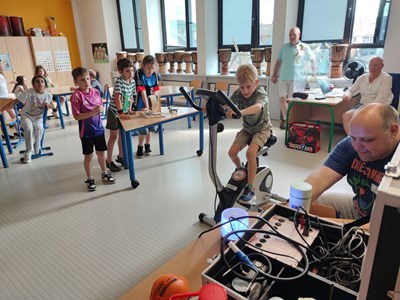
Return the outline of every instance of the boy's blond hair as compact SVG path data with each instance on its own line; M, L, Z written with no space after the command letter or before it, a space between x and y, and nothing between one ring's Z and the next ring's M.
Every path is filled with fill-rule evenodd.
M256 68L251 64L244 64L239 66L236 72L236 78L238 83L252 83L256 82L257 79L258 81L258 73Z

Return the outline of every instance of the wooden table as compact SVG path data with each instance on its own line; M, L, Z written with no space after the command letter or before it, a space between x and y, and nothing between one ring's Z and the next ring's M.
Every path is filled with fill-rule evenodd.
M160 154L163 155L164 151L163 124L175 121L184 118L199 115L199 143L200 148L196 152L198 156L202 155L204 148L204 123L203 112L195 110L194 108L183 107L179 107L176 113L170 113L167 107L161 108L164 117L152 118L145 118L141 112L130 116L130 119L120 119L121 125L122 125L121 132L125 162L128 164L131 183L132 188L136 188L139 184L135 177L133 148L132 143L132 131L134 130L147 128L155 126L158 126Z
M2 130L7 147L9 153L12 155L13 151L10 139L8 132L7 125L4 117L4 113L0 114L0 121ZM2 109L6 106L15 101L15 95L10 93L9 98L0 98L0 109ZM8 160L3 146L3 142L0 136L1 143L0 150L0 154L3 165L6 169L9 165L8 164Z
M162 275L172 273L185 278L189 281L190 287L190 291L197 291L202 287L202 282L200 274L208 267L207 259L212 258L220 252L220 229L215 230L205 234L191 243L186 247L180 251L173 257L163 265L122 296L121 300L128 300L149 299L150 294L153 282Z
M335 97L333 98L327 98L322 100L308 99L303 100L296 98L289 98L288 100L289 104L286 116L285 145L287 145L288 139L289 124L293 122L307 122L311 120L316 120L330 123L330 132L329 137L328 152L331 152L334 124L342 124L342 114L353 107L359 100L355 97L348 102L344 102L341 97Z
M160 86L160 90L158 92L160 96L161 97L166 99L166 106L174 106L174 97L181 96L182 96L182 94L179 90L180 86ZM194 96L194 91L193 87L188 86L184 86L184 88L189 95L190 93L190 95L193 100ZM192 118L188 117L188 128L191 128L191 119ZM190 108L190 105L186 100L186 106Z
M8 131L5 118L4 117L4 111L0 116L2 132L3 132L8 150L11 155L13 152L11 142L8 133ZM14 94L9 94L9 97L7 98L0 98L0 109L2 109L14 101L15 101L16 98Z
M54 96L56 100L59 113L59 114L60 123L63 130L65 128L63 111L62 109L61 102L60 100L61 96L66 96L74 94L73 87L67 86L62 86L58 87L48 88L45 90ZM69 111L67 99L66 99L65 103L66 111L66 116L70 115L69 114Z
M201 274L209 265L206 259L213 258L220 253L220 242L221 244L220 230L216 229L203 235L202 237L197 239L192 242L164 264L124 294L120 300L126 300L149 299L150 294L153 282L162 275L167 274L175 274L183 277L187 279L189 283L190 291L198 291L202 286ZM341 224L350 222L352 220L325 218L331 221ZM254 223L254 219L250 219L250 223Z

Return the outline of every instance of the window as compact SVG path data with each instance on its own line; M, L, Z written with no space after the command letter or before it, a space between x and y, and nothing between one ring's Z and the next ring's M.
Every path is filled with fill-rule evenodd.
M385 41L390 9L391 0L371 0L367 1L347 0L300 0L299 4L298 21L298 25L302 30L302 41L309 43L317 43L311 46L317 49L322 49L327 42L349 44L346 61L354 59L363 60L368 67L368 62L371 57L377 55L382 55ZM322 63L326 64L326 55L323 55L324 59ZM320 66L320 69L327 69Z
M230 69L232 71L236 70L237 66L251 61L250 52L251 48L263 48L272 45L272 40L274 5L274 0L219 0L218 5L219 16L218 29L219 35L218 48L231 48L234 54L231 56ZM241 54L234 55L237 50Z
M117 0L117 6L119 17L119 21L121 36L122 47L124 51L132 52L143 51L143 45L142 30L139 3L137 0Z
M163 28L164 51L183 50L188 50L197 48L197 38L196 15L196 4L195 0L161 0L161 8Z

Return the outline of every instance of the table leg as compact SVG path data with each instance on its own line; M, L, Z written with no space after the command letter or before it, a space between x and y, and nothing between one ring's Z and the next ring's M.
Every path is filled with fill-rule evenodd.
M163 132L163 128L162 124L159 124L158 126L159 142L160 154L163 155L164 155L164 143Z
M9 154L12 154L13 152L13 151L10 139L8 132L6 123L3 114L0 114L0 119L2 131L4 136L7 147Z
M285 133L285 138L284 143L286 146L288 142L288 138L289 122L289 117L290 111L294 103L295 102L290 102L288 105L288 107L286 115Z
M138 179L137 181L135 177L134 162L134 158L133 151L131 134L132 134L130 130L126 131L125 132L122 128L120 133L125 135L126 151L126 155L124 152L125 159L129 166L129 172L131 183L132 188L134 188L134 189L139 186L139 184Z
M65 96L65 102L66 114L64 115L69 116L70 115L68 103L68 98L69 97Z
M3 142L1 136L0 137L0 141L1 143L0 148L0 152L2 163L4 167L4 168L8 168L9 167L8 163L8 159L7 159L5 151L3 146Z
M60 100L60 95L57 95L56 98L57 105L60 121L62 129L65 129L64 119L63 117L63 113Z
M127 159L126 160L128 153L126 139L127 139L126 136L125 131L123 130L121 125L119 125L120 127L120 134L119 132L121 139L123 151L123 155L126 167L125 165L125 167L129 168L129 164L130 165Z

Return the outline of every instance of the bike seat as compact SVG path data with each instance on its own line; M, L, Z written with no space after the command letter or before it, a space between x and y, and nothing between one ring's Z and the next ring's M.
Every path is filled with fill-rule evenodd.
M259 150L257 154L257 156L263 155L261 156L267 156L269 148L270 148L277 142L277 138L271 131L271 135L270 136L264 145L264 147Z
M277 138L273 133L272 131L270 136L264 145L265 146L270 148L271 147L277 142Z

